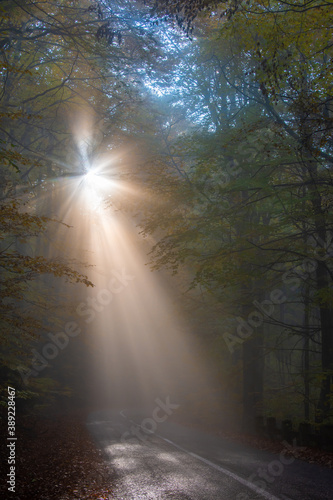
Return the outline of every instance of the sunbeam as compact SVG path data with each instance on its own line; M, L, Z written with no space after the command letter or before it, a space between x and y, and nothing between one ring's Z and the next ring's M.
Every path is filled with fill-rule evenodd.
M57 217L67 226L59 228L59 233L53 235L54 242L62 241L52 247L55 256L62 256L65 248L66 258L77 259L86 264L85 272L95 285L93 289L78 291L74 319L84 333L82 337L90 346L91 358L87 365L80 368L90 373L89 392L93 401L101 405L126 406L153 404L155 398L170 397L184 403L189 395L209 385L209 381L183 318L177 312L171 296L174 291L163 273L153 273L147 266L147 257L150 247L138 233L134 220L110 206L110 198L140 197L138 189L121 180L121 176L117 174L117 156L112 152L90 156L89 165L81 174L61 179L52 190L58 211Z

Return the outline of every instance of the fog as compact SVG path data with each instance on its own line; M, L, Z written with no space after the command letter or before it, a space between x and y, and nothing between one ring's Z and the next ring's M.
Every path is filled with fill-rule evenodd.
M121 175L117 168L117 155L111 153L98 156L94 161L81 166L80 173L58 180L52 191L53 203L57 219L63 223L51 229L49 256L64 258L75 266L88 277L94 286L67 285L73 312L68 320L77 324L81 333L71 341L69 361L82 385L79 390L90 406L108 408L152 408L156 399L168 399L179 406L179 414L195 413L200 406L207 410L219 404L212 396L214 384L213 375L186 318L177 302L182 293L180 280L172 277L165 272L152 271L148 264L148 256L153 240L146 241L139 233L136 223L136 217L117 209L113 201L140 197L140 189L121 180ZM62 365L55 359L54 370L62 370ZM83 342L84 357L78 355ZM50 203L48 196L44 194L44 202Z

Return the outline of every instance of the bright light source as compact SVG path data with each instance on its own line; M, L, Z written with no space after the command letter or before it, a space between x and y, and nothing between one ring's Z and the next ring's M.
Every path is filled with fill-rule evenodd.
M92 170L88 170L85 174L85 176L84 176L86 180L91 180L95 178L97 174Z

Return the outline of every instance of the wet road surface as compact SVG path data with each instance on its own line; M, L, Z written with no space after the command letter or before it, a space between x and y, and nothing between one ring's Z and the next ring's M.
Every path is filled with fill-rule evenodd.
M90 414L87 424L89 430L109 462L111 470L115 472L112 482L115 486L115 496L117 500L333 500L333 470L299 461L283 453L278 455L254 449L171 422L164 418L161 407L152 419L151 413L139 411L101 411Z

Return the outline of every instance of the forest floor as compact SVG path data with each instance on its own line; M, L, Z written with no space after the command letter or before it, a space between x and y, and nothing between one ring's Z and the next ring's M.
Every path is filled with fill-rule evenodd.
M203 422L190 422L185 418L179 418L175 417L174 421L186 426L198 429L198 430L212 434L231 441L237 442L250 447L266 451L277 454L284 450L287 455L293 456L299 460L301 460L333 469L333 452L311 447L301 447L296 444L286 444L280 440L273 440L263 437L255 436L239 432L234 432L222 431L220 427L215 425L210 425L209 427Z
M7 491L0 491L0 497L16 500L27 500L39 498L45 500L113 500L112 490L113 474L102 454L96 447L85 425L86 414L81 412L74 413L69 415L49 418L26 417L23 422L17 422L16 471L16 491L12 494ZM4 450L5 457L1 456L1 463L6 464L8 469L7 460L8 451ZM6 436L5 428L1 435ZM7 471L0 475L6 477Z
M319 465L328 467L333 469L333 452L322 450L318 448L304 447L300 447L296 445L288 445L286 455L293 456L299 460L305 461L309 463L315 463ZM256 437L244 434L237 434L235 433L225 434L217 432L217 434L224 438L239 442L245 445L262 450L269 451L278 455L282 450L286 450L286 445L280 441L274 441L261 437Z
M116 478L115 473L107 463L102 454L96 447L85 425L86 412L74 412L69 415L49 418L25 417L24 422L17 422L16 489L15 493L11 497L16 500L27 500L33 498L43 498L43 500L113 500L112 486ZM286 448L283 444L262 438L256 438L242 434L230 434L222 433L217 429L205 429L203 425L196 425L191 426L252 447L277 453ZM328 452L317 449L290 447L289 453L301 460L333 468L333 453ZM7 461L8 449L4 449L1 453L1 463L6 465L5 469L8 469ZM5 498L11 498L7 491L0 489L0 497ZM8 470L1 473L1 477L6 477ZM1 435L6 436L5 427ZM3 482L2 487L8 488Z

